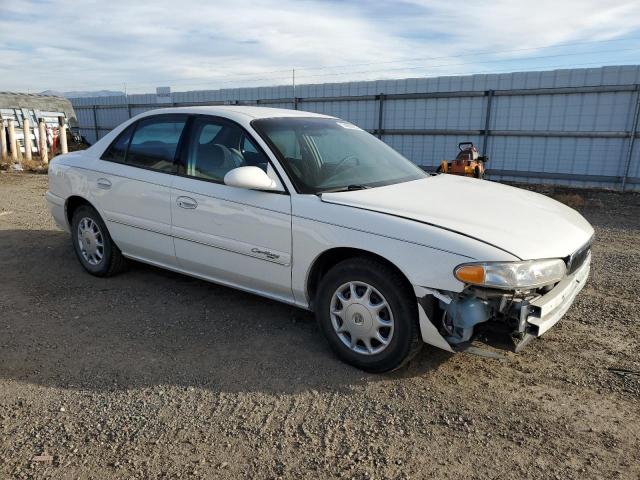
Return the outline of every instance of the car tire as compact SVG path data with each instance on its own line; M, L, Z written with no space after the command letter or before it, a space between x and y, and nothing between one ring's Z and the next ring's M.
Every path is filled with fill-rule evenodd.
M417 301L410 284L399 272L381 261L363 257L342 261L329 270L322 279L315 300L316 318L323 333L335 353L344 361L360 369L374 373L388 372L400 368L418 353L423 344L420 336Z
M96 210L88 205L82 205L74 211L71 224L71 233L73 246L77 257L87 272L98 277L107 277L117 274L126 267L126 260L119 249L113 241L102 219Z

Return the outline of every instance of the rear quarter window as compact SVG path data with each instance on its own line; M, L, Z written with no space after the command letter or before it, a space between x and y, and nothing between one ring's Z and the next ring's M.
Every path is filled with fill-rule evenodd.
M101 159L114 162L124 163L131 136L136 124L133 124L126 128L107 149L101 157Z

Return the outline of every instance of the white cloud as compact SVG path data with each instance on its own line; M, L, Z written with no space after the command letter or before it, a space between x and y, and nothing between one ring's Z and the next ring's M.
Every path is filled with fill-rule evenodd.
M5 2L0 5L0 63L4 71L0 78L0 90L33 90L122 89L125 82L130 91L151 91L157 85L172 85L175 90L287 83L293 66L300 68L299 77L304 82L338 81L361 78L397 77L518 66L513 63L490 63L496 60L535 55L534 50L488 57L456 57L469 52L510 50L583 41L606 40L632 34L640 28L640 3L636 1L523 1L465 2L458 0L409 0L398 2L269 0L224 2L205 2L197 0L134 2L121 0L76 2L71 0L46 2L26 0L21 2ZM609 63L612 55L551 60L577 63L591 57ZM355 64L353 68L309 70L303 68ZM408 61L417 57L443 57L436 60ZM379 64L407 58L405 63ZM606 51L606 44L597 48Z
M505 48L523 48L582 40L602 40L624 35L640 28L640 2L632 0L495 0L490 2L480 1L465 2L440 0L408 0L409 2L430 12L431 21L429 26L440 32L456 31L456 43L478 42L490 47Z

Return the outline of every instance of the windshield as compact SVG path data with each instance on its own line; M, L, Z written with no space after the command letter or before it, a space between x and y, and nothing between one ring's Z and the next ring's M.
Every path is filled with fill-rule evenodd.
M330 191L352 190L392 184L418 179L427 176L424 171L381 141L370 134L351 124L342 120L327 118L274 118L255 120L251 124L278 155L280 160L299 192L315 194Z

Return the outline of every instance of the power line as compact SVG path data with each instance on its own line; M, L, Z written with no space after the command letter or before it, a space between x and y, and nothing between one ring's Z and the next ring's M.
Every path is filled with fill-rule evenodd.
M207 81L211 81L216 79L214 78L223 78L249 76L256 75L267 75L273 73L291 73L291 68L286 69L276 70L262 72L245 73L229 74L217 75L212 78L204 79ZM152 82L146 82L143 84L132 84L135 85L151 85L149 84L157 85L165 83L171 83L175 82L175 78L174 80L155 80Z
M592 66L605 67L637 66L637 62L629 63L619 63L607 65L602 65L602 62L588 62L584 63L565 64L547 65L541 65L534 67L527 68L526 70L520 70L516 68L511 68L503 70L488 69L471 71L467 70L442 72L435 74L426 74L418 78L430 78L448 76L466 76L488 74L517 73L524 72L547 71L551 71L555 69L568 69ZM399 80L403 79L396 77L386 77L384 78L379 77L375 78L361 79L358 81ZM255 87L242 87L245 88L271 87L288 86L281 84L273 84L267 85L263 84ZM291 80L290 76L285 77L278 77L273 79L282 79ZM345 83L351 81L356 80L345 80ZM259 82L259 79L254 80Z
M477 70L469 72L464 70L456 72L439 73L434 75L427 75L419 78L429 78L445 76L468 76L482 74L492 74L513 73L541 71L551 71L554 69L571 69L596 65L600 67L610 66L613 67L617 67L631 65L635 67L636 63L611 65L604 65L600 62L589 62L585 63L580 63L568 65L564 64L550 65L546 65L534 67L524 70L516 70L512 69L500 70ZM365 81L376 81L374 79Z
M299 75L300 78L305 78L331 76L348 74L373 73L389 71L407 70L436 68L451 66L473 65L481 63L500 63L517 61L522 62L533 60L571 56L587 55L594 53L614 53L630 51L640 51L640 49L634 48L627 49L622 49L594 52L577 52L562 54L540 56L517 59L501 59L483 60L471 62L467 62L451 63L436 65L406 66L382 70L378 69L374 70L365 70L353 72L348 71L332 73L308 75Z
M320 70L351 67L388 64L404 62L408 62L428 60L436 60L452 58L458 58L470 56L513 53L551 48L559 48L571 46L587 45L616 42L625 41L640 41L640 37L623 37L625 38L580 42L575 42L551 45L547 45L517 49L477 52L473 52L455 55L450 55L434 57L421 57L380 62L374 62L355 64L348 64L328 66L306 67L296 68L296 70ZM215 81L215 78L224 78L241 76L262 75L267 75L271 73L289 73L292 69L285 69L262 72L218 75L206 81ZM176 82L174 80L146 82L145 85ZM582 53L608 53L611 51L591 51ZM541 57L527 57L520 60L526 60L530 58L543 58ZM496 61L510 61L501 59ZM480 62L471 62L468 64L475 63L482 63ZM301 75L307 78L308 75ZM575 54L581 54L576 52Z
M297 70L312 70L329 69L354 66L360 66L377 65L395 63L428 60L436 60L450 58L457 58L469 56L486 55L496 54L513 53L551 48L558 48L591 44L597 44L624 41L633 41L640 40L640 37L623 37L623 38L604 40L566 43L531 47L519 49L501 50L496 50L466 53L462 54L433 57L422 57L402 59L379 62L373 62L357 64L348 64L328 66L308 67L302 67Z
M640 51L634 47L627 49L622 49L602 51L575 52L571 53L539 56L516 59L501 59L481 60L473 62L462 62L433 65L407 66L397 67L389 69L372 69L356 71L346 71L331 73L325 73L309 75L301 74L296 75L296 79L327 77L342 75L352 75L386 73L396 71L417 70L422 69L426 70L447 67L494 63L519 62L524 63L528 61L573 56L586 55L594 53L618 53L632 51ZM190 85L204 85L208 84L219 85L235 84L248 82L252 83L264 81L285 80L291 80L291 70L285 70L289 75L271 76L255 78L237 79L218 81L214 79L205 79L174 83L175 87ZM127 83L129 88L133 85L137 86L158 85L152 81L134 84ZM519 68L526 68L514 66L508 69L507 71ZM593 62L588 65L598 64L602 62ZM442 75L446 73L438 73L438 75Z
M591 66L605 66L600 62L588 62L584 63L543 65L527 68L525 70L514 67L506 69L496 70L497 69L466 70L452 71L433 73L422 75L419 78L431 78L441 76L463 76L482 74L489 74L512 73L526 71L541 71L560 68L567 69ZM396 77L387 77L385 78L377 77L375 78L361 79L358 81L371 81L393 79L399 79ZM272 87L283 86L290 86L281 84L259 85L254 87L250 86L242 87L245 88ZM290 76L285 77L279 77L263 79L257 79L254 81L271 80L291 80ZM385 70L369 70L365 73L376 73L385 72ZM635 62L629 64L619 63L613 66L635 65ZM345 82L354 81L356 80L345 80ZM296 74L296 80L300 77ZM296 85L297 88L302 85Z
M640 51L639 49L633 48L621 49L595 52L593 51L539 56L520 59L501 59L483 60L475 62L462 62L433 65L408 66L398 67L390 69L373 69L357 71L345 71L333 73L327 73L308 75L296 75L296 79L305 78L312 78L343 75L357 75L365 73L384 73L392 71L398 71L422 69L429 69L456 66L474 65L482 63L524 62L536 60L572 56L586 55L594 53L617 53L631 51ZM181 82L176 85L201 84L205 84L209 82L219 85L224 84L244 82L250 82L291 79L291 75L279 76L272 77L254 78L243 80L232 80L218 81L205 79L192 82ZM589 64L597 64L602 62L593 62ZM291 72L291 69L286 72Z
M339 68L350 68L362 66L395 64L393 63L422 61L485 55L495 55L553 48L558 48L583 45L588 45L627 41L633 41L640 40L640 37L624 37L615 39L566 43L517 49L485 51L433 57L422 57L365 63L295 68L299 71L320 70L329 70ZM282 69L253 73L244 72L218 75L200 80L184 81L177 79L154 80L145 82L126 82L130 86L150 86L164 84L189 85L203 85L207 83L220 84L238 83L242 81L237 77L247 77L255 75L268 75L272 73L290 73L292 69ZM632 49L617 50L576 52L566 54L508 59L480 60L476 61L444 65L449 66L471 65L480 63L518 61L523 61L561 56L567 56L587 54L607 53L632 50ZM300 78L308 78L348 74L372 73L396 70L410 70L424 68L421 66L403 66L388 70L367 70L354 72L344 71L329 74L299 75ZM245 80L249 82L275 80L289 78L289 74L275 77L252 78ZM66 89L92 88L88 84L83 87L69 87ZM229 81L218 81L219 78L233 78ZM437 68L442 67L438 65L427 68Z

